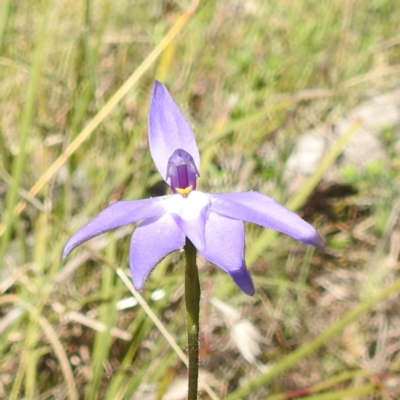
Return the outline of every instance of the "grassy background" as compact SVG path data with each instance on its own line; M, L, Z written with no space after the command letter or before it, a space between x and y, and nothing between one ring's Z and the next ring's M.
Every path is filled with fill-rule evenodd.
M307 198L311 193L324 193L323 176L347 142L335 144L317 172L295 193L289 193L283 171L297 135L316 125L333 124L367 97L399 88L400 42L398 26L400 11L396 0L270 1L203 1L190 7L189 1L100 0L76 2L40 0L28 1L3 0L0 4L0 328L0 397L7 399L162 399L172 384L185 377L186 371L172 340L185 351L182 256L174 252L153 272L141 296L130 289L126 274L130 227L95 239L60 263L61 250L69 235L115 199L139 199L158 192L160 178L153 165L147 145L147 109L154 77L166 84L194 128L202 154L201 191L237 191L255 188L295 208L318 228L328 247L320 251L252 226L247 226L246 257L258 292L252 299L241 294L225 273L199 259L203 292L201 369L210 388L201 398L285 399L306 395L311 399L374 398L396 398L397 374L400 366L398 273L399 213L399 154L393 149L400 131L388 126L378 135L390 158L361 170L347 166L339 183L351 185L351 196L327 198L324 207L314 207ZM258 362L247 362L235 344L233 326L210 303L212 297L222 300L254 324L262 338ZM119 300L131 298L131 307L121 309ZM166 333L154 324L154 320L164 324Z

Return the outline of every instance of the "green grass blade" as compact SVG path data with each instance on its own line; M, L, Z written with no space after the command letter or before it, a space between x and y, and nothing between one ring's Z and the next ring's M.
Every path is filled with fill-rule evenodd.
M19 150L17 155L14 160L12 170L12 179L7 193L5 210L2 221L3 229L3 234L0 240L0 260L3 260L7 248L11 237L12 230L16 217L14 210L18 201L18 195L24 171L27 167L26 163L27 155L27 140L32 128L32 123L35 110L35 103L39 92L40 78L46 56L47 30L49 11L48 3L44 3L42 7L42 12L43 16L38 29L37 40L37 44L34 53L27 87L26 98L22 114L19 130L19 138L18 142Z
M320 334L314 339L295 350L271 367L267 372L256 377L252 381L229 395L225 400L236 400L245 397L253 391L269 382L280 374L288 369L307 356L311 354L340 332L364 313L368 311L381 301L400 290L400 278L393 283L393 284L382 290L376 295L369 299L361 303L356 307L350 311Z

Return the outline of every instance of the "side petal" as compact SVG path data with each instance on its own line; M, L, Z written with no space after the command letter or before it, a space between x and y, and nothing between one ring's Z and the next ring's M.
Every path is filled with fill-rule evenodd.
M147 278L151 271L167 254L184 246L185 240L185 235L176 224L172 217L168 214L165 214L159 218L154 218L142 222L135 230L132 236L130 248L130 264L131 274L134 285L137 290L141 290Z
M230 274L234 281L243 292L251 296L254 295L255 289L251 278L245 265L244 258L244 231L243 222L222 216L214 213L210 213L206 225L206 246L203 250L199 250L200 254L209 261L218 266L226 272Z
M211 196L210 210L222 215L232 218L246 221L270 228L289 235L296 239L315 246L320 247L324 246L323 242L314 227L309 224L296 214L266 195L253 191L248 192L213 194Z
M150 102L148 122L150 152L158 170L164 179L170 184L169 179L167 181L167 172L168 162L175 150L182 149L191 155L193 159L198 171L200 170L200 157L194 135L189 125L166 88L162 83L155 81Z
M92 220L72 235L66 244L63 251L63 260L75 247L92 238L108 231L124 225L159 215L164 212L164 207L163 203L169 196L163 196L154 198L131 201L119 201L114 203L102 211Z

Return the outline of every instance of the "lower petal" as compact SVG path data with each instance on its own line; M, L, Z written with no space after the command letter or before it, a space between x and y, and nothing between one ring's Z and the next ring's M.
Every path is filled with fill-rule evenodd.
M137 290L141 290L151 271L166 255L173 251L183 247L185 242L185 235L176 224L172 217L168 214L164 214L162 217L150 219L143 222L136 228L132 236L130 250L130 264L131 274L134 285Z
M198 251L204 258L218 266L226 272L230 274L233 279L240 289L245 293L252 296L255 292L253 283L245 265L244 258L244 229L243 222L222 216L215 213L210 213L207 220L205 231L206 244L204 249Z

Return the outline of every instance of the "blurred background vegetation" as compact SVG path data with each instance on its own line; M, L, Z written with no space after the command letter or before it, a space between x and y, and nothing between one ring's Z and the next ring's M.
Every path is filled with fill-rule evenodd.
M400 345L399 218L400 120L379 111L380 125L371 132L377 143L370 156L356 162L344 156L351 140L357 137L356 148L364 145L363 136L357 135L365 120L351 117L351 111L367 103L366 119L375 112L369 102L389 93L395 110L400 110L400 8L396 0L298 0L201 1L87 0L83 1L1 0L0 11L0 399L184 399L186 368L173 341L185 352L182 261L179 253L170 254L154 271L140 296L129 286L127 256L132 225L93 240L60 262L66 238L113 201L161 194L165 189L150 157L147 142L147 110L153 79L164 81L194 129L202 155L200 190L218 192L256 189L288 205L314 224L326 242L326 248L317 250L255 226L247 226L246 258L257 289L254 298L245 297L222 271L200 259L202 298L201 364L204 399L289 399L399 398ZM304 132L322 128L327 145L315 168L304 174L288 172L287 163ZM346 117L350 124L339 136L334 131Z

